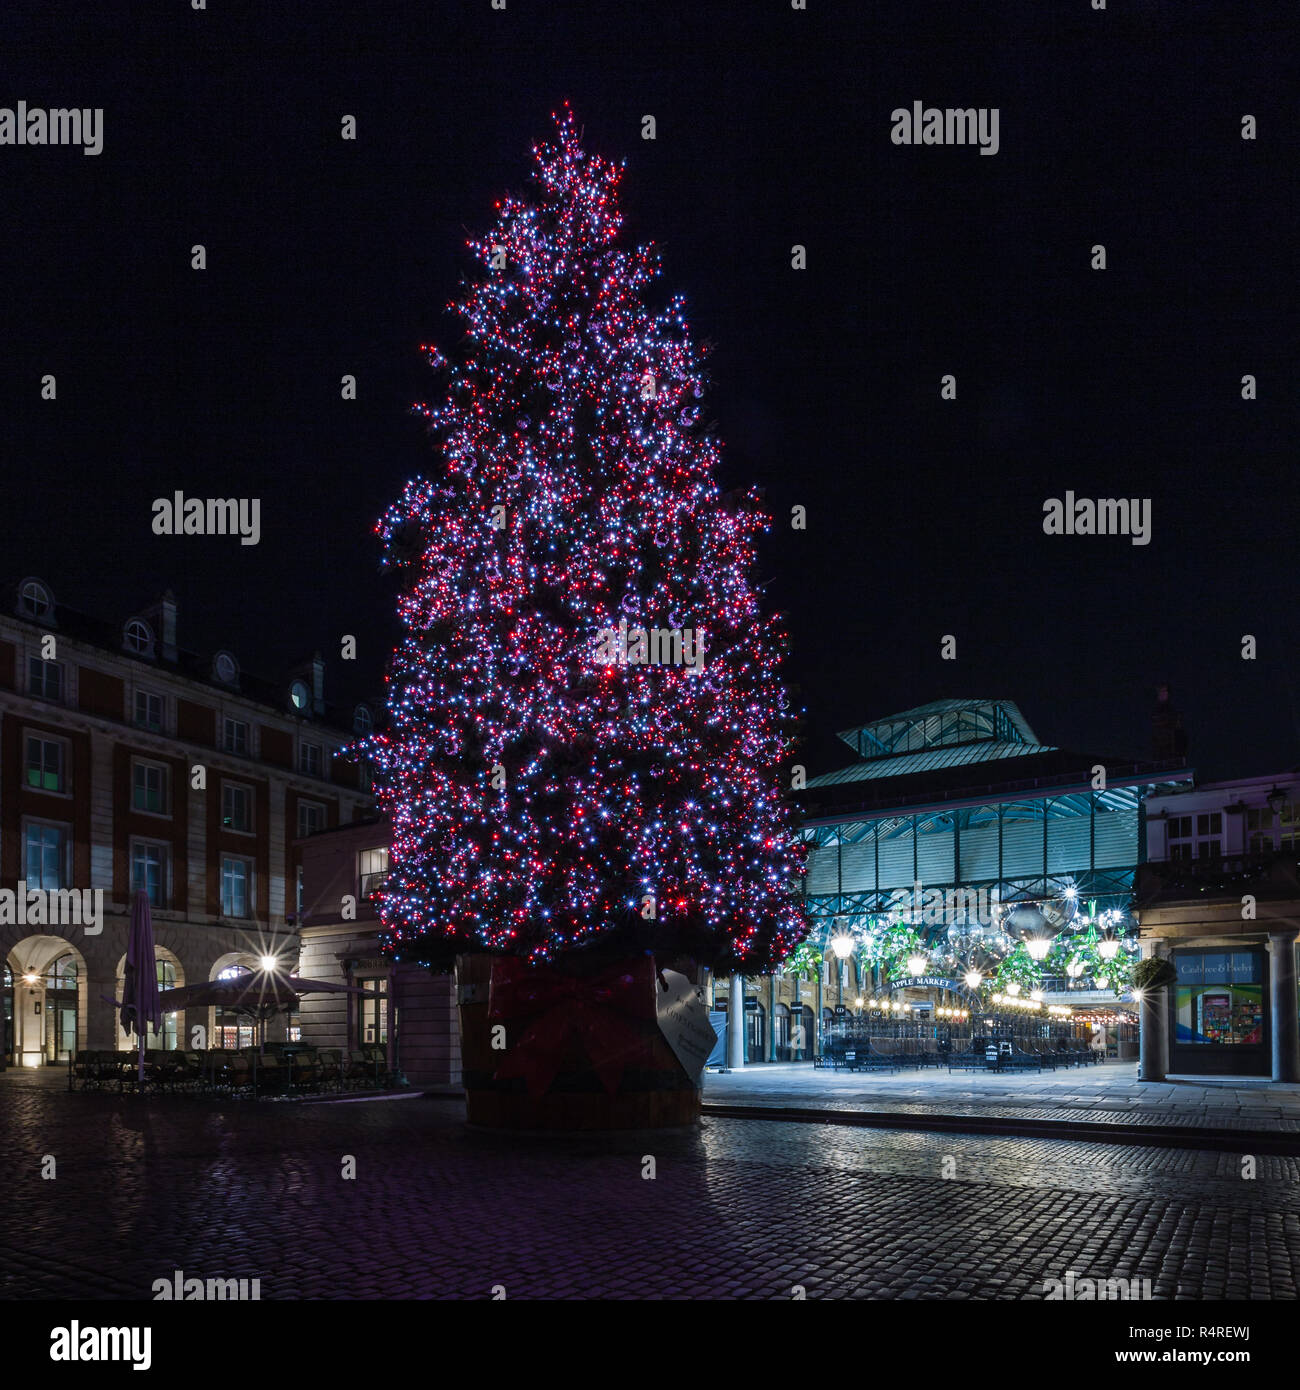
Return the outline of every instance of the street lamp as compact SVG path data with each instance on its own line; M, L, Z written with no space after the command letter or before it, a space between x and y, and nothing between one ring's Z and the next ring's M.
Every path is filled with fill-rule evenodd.
M982 975L979 970L972 968L966 972L963 978L964 982L968 989L974 991L978 989L982 982Z
M835 957L841 961L847 960L854 950L854 940L850 934L842 931L831 939L830 945Z

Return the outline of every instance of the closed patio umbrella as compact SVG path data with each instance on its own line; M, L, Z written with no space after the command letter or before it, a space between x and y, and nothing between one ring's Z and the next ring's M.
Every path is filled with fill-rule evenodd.
M134 1030L138 1038L138 1081L142 1086L144 1073L145 1027L152 1023L155 1035L160 1031L163 1015L157 983L154 940L148 895L141 889L137 891L133 904L131 924L126 957L124 988L120 1015L121 1025L128 1033Z

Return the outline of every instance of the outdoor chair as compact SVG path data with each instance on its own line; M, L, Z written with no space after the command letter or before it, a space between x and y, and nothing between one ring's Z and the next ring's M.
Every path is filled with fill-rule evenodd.
M293 1052L290 1067L290 1088L295 1092L307 1092L319 1090L322 1080L322 1069L316 1048L303 1048Z
M289 1071L288 1064L274 1052L259 1052L253 1048L254 1055L249 1057L250 1078L253 1084L254 1095L282 1095L289 1089Z
M223 1077L225 1084L232 1094L240 1091L251 1090L253 1083L252 1063L244 1051L231 1051L224 1062Z
M1025 1070L1032 1070L1041 1071L1043 1067L1043 1058L1039 1055L1017 1050L1007 1052L999 1052L996 1069L1000 1072L1009 1072Z
M372 1044L368 1043L363 1045L362 1049L371 1070L373 1084L385 1087L391 1086L394 1080L388 1069L387 1048L384 1044Z
M321 1083L326 1089L341 1089L343 1080L342 1054L340 1049L318 1049L317 1056L317 1065Z
M950 1073L955 1070L988 1070L987 1054L983 1046L950 1053L948 1057L948 1069Z
M99 1053L88 1050L83 1050L76 1053L74 1058L70 1060L69 1077L69 1090L98 1088L99 1083Z
M368 1057L360 1048L349 1049L347 1065L344 1074L347 1081L355 1088L373 1085L375 1080L374 1069Z
M146 1056L147 1076L151 1071L153 1082L162 1089L174 1091L182 1084L186 1069L183 1052L173 1050Z

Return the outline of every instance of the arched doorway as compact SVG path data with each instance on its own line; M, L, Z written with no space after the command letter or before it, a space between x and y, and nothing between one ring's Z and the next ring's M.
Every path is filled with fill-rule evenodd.
M150 1025L144 1031L146 1050L172 1051L180 1049L181 1013L168 1013L163 1015L161 1027L156 1035ZM159 992L177 987L185 983L183 970L177 957L167 948L155 945L156 980ZM139 1046L135 1033L128 1033L121 1025L119 1012L117 1022L118 1050L134 1050ZM126 961L125 954L119 962L117 974L118 998L124 997Z
M256 1040L254 1021L248 1016L219 1007L214 1010L215 1015L213 1039L213 1046L227 1050L234 1050L253 1046ZM221 980L237 978L242 975L249 973L250 967L238 964L230 964L219 970L213 978Z
M84 958L72 943L60 937L37 935L15 943L6 956L5 1019L5 1044L15 1065L30 1067L67 1063L79 1048L86 1046L88 983Z
M753 1063L765 1061L766 1009L760 1001L746 1000L745 1020L746 1030L746 1062ZM748 1007L752 1002L755 1007Z
M790 1061L790 1009L785 1003L776 1003L774 1013L774 1052L776 1061Z
M69 950L49 963L45 973L43 1054L46 1064L66 1064L77 1049L77 1031L80 973L77 960Z
M812 1010L807 1004L792 1008L790 1020L790 1059L796 1061L806 1060L813 1055L815 1039L815 1018Z

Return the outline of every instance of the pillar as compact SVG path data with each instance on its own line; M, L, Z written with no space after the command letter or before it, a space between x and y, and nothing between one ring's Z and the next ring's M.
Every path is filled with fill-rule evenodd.
M1139 1008L1139 1056L1138 1079L1153 1082L1165 1081L1168 1065L1168 1020L1167 1016L1168 986L1155 990L1144 991ZM1165 953L1162 943L1149 940L1142 943L1142 955L1144 959L1154 956L1163 957Z
M729 1069L741 1069L745 1064L745 1037L746 1025L745 1010L744 977L737 972L732 974L730 981L727 1034L727 1064Z
M768 1005L766 1019L764 1056L766 1061L773 1063L776 1059L776 1031L775 1027L777 996L777 987L775 975L769 975L768 980Z
M819 968L817 977L815 995L815 1012L813 1034L813 1039L810 1045L812 1050L810 1054L815 1057L820 1056L822 1052L823 1002L823 971Z
M1292 930L1269 932L1272 1078L1275 1082L1300 1082L1300 1019L1297 1014L1297 986L1295 956L1296 933Z

